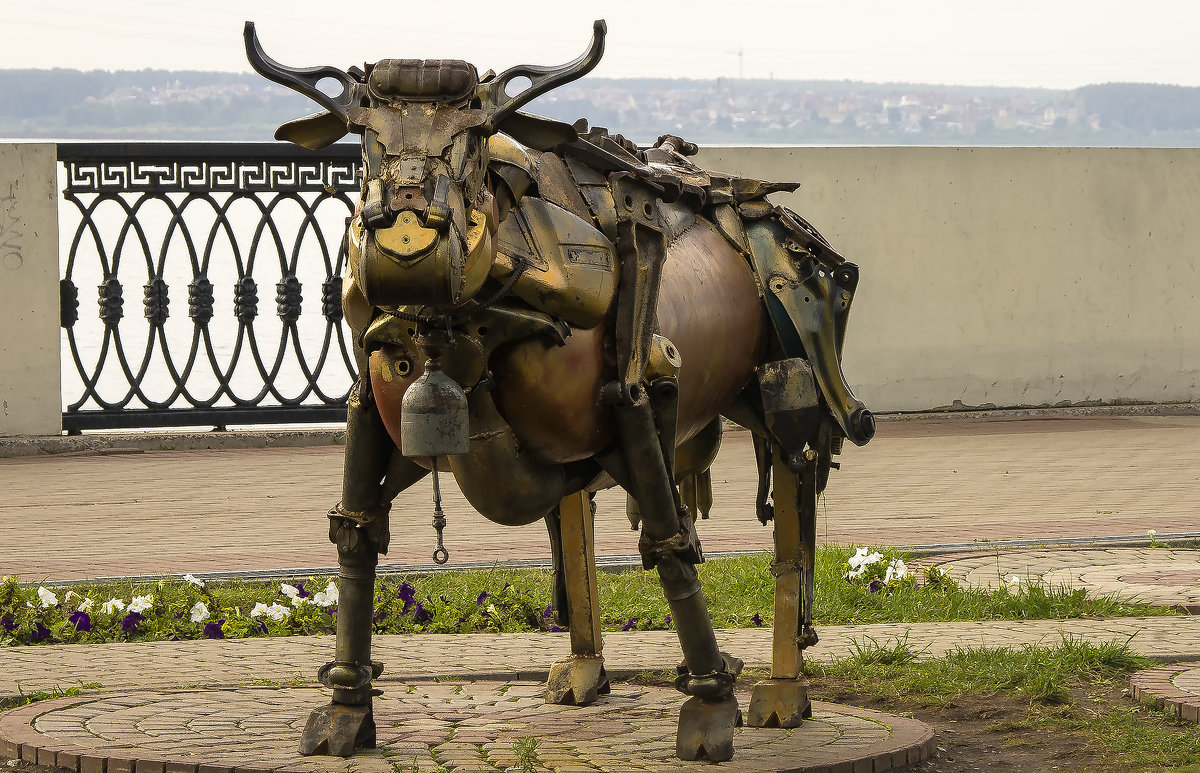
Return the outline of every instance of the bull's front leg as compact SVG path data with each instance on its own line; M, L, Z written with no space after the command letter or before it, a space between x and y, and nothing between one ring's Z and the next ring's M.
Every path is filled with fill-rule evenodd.
M676 755L683 760L705 759L716 762L732 759L734 730L741 725L741 713L732 689L743 662L720 651L695 566L702 558L693 518L681 507L656 430L655 413L671 409L666 405L678 396L673 380L662 379L652 387L649 401L644 391L633 405L614 406L622 445L623 467L614 477L623 477L638 502L643 530L639 545L644 567L657 569L662 590L668 602L684 658L678 670L677 689L690 696L681 709L677 734Z
M318 670L318 680L333 691L331 703L313 710L302 733L300 752L306 755L321 754L348 757L358 748L375 748L376 731L372 708L373 689L370 681L382 673L382 665L371 660L372 611L378 554L387 552L389 537L388 517L391 499L425 474L423 469L397 452L376 409L368 384L364 381L354 387L348 401L346 446L342 500L330 513L330 540L337 545L339 566L338 583L339 591L335 659Z
M553 665L549 674L546 697L547 703L585 705L595 702L599 695L610 693L609 681L603 663L601 629L593 530L594 514L593 506L587 491L580 491L564 498L558 509L558 539L565 590L566 610L560 609L560 620L569 620L571 656Z

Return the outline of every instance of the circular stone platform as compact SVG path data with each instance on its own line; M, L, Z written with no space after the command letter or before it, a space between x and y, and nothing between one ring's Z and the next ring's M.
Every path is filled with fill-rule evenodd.
M611 694L588 708L545 705L543 683L443 680L390 683L375 705L379 748L353 757L355 773L391 773L416 770L501 771L516 764L513 742L528 735L539 739L537 771L564 773L604 770L677 771L776 771L893 770L928 757L935 747L931 727L919 721L874 711L814 702L814 718L795 730L743 728L735 737L735 760L718 766L674 759L675 726L682 697L672 689L614 684ZM348 762L339 758L299 756L297 744L308 711L328 701L328 692L315 687L246 687L219 689L106 693L41 702L0 713L0 752L85 773L214 773L283 771L299 773L345 773ZM749 694L739 693L739 700L745 708Z
M1200 550L1159 548L1129 548L1050 550L1011 550L969 553L924 560L920 564L937 566L957 582L978 587L994 588L1014 575L1022 581L1038 581L1047 585L1086 589L1092 595L1118 595L1121 599L1151 604L1182 607L1192 612L1200 612Z
M1130 692L1136 701L1153 701L1157 708L1175 712L1185 720L1200 724L1200 661L1157 666L1134 673L1130 678Z

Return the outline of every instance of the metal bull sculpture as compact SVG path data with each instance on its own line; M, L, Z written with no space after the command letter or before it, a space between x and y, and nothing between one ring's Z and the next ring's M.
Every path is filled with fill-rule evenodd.
M795 727L809 713L801 651L817 640L811 626L816 500L844 438L863 445L874 435L874 418L846 385L839 359L858 274L804 219L766 200L767 193L797 188L703 171L688 161L696 147L670 135L645 152L618 136L520 113L525 102L591 71L602 55L605 25L597 21L589 50L563 67L517 66L497 76L456 60L382 60L363 69L287 68L264 55L251 22L244 31L249 60L261 74L312 98L326 111L282 126L275 136L316 150L351 132L362 135L364 166L361 199L348 228L349 271L344 286L345 315L353 331L361 377L349 401L343 495L328 517L341 568L335 659L317 674L334 698L310 716L300 750L346 756L375 743L371 682L383 669L370 658L371 618L376 557L389 548L389 506L396 494L431 472L451 472L470 503L491 521L516 525L546 519L556 560L558 614L570 624L572 656L550 670L548 702L587 704L609 689L602 659L589 493L614 484L626 489L645 567L657 569L684 654L675 686L688 696L679 718L676 753L684 759L729 760L734 729L743 720L732 690L742 662L718 650L695 565L703 559L694 521L712 502L708 471L720 443L722 414L754 432L760 477L756 511L764 524L774 519L776 591L772 677L755 687L747 719L753 725ZM435 504L439 563L448 557L440 539L445 520ZM317 87L327 78L341 85L335 96ZM519 78L530 83L514 96L508 92Z

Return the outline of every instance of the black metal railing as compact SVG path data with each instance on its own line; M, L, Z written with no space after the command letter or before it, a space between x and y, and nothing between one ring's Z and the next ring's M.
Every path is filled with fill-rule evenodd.
M60 288L64 359L63 426L69 433L88 429L341 421L356 368L341 308L345 224L358 192L359 146L339 144L315 153L281 144L133 143L77 143L57 147L65 183L60 218L60 240L66 251ZM96 287L96 297L95 314L81 313L81 288ZM269 302L271 284L274 288L274 314L259 308ZM129 310L134 292L141 302L140 315Z

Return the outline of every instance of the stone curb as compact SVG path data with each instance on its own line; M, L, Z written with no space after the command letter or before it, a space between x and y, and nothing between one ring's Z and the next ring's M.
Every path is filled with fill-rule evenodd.
M76 744L51 742L33 727L38 718L101 699L126 698L136 701L139 696L219 692L221 688L202 688L176 691L123 691L49 700L0 713L0 756L64 769L73 773L312 773L313 767L297 762L267 766L249 761L246 765L207 764L202 760L182 760L191 754L185 748L171 755L130 746L111 746L92 750ZM877 773L903 769L934 756L937 750L936 740L931 727L924 722L875 710L813 701L813 708L819 714L834 713L858 718L888 727L888 738L849 750L849 756L842 759L774 768L775 773ZM237 689L276 691L289 688L265 687L243 687Z
M0 458L78 453L100 453L122 451L202 450L343 445L345 441L344 428L299 429L212 431L157 431L70 435L0 437ZM876 420L882 422L933 421L1012 421L1090 417L1156 417L1200 415L1200 403L1164 403L1160 404L1048 406L1010 408L954 406L923 412L876 414ZM742 430L737 426L726 422L728 430Z
M0 458L10 458L34 456L95 455L162 451L219 450L265 448L297 448L339 445L345 445L345 429L254 430L218 432L210 431L187 432L183 431L77 435L0 437Z
M1130 678L1130 691L1133 698L1140 702L1153 702L1156 709L1176 713L1184 720L1194 723L1200 723L1200 695L1180 689L1174 685L1174 678L1185 671L1200 668L1200 660L1153 667L1136 672Z

